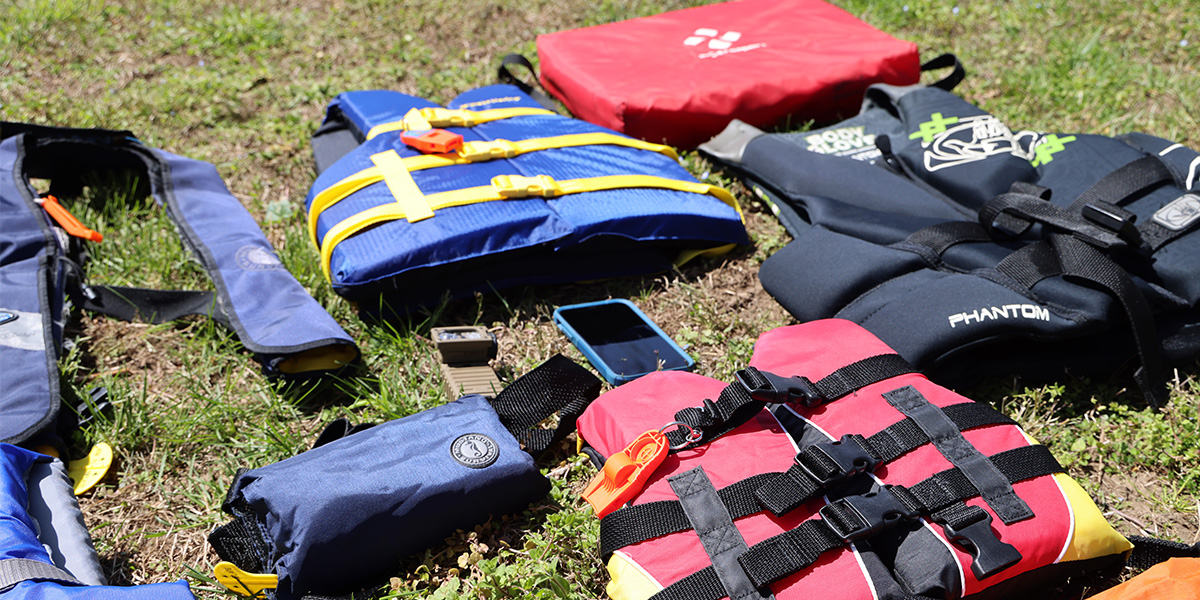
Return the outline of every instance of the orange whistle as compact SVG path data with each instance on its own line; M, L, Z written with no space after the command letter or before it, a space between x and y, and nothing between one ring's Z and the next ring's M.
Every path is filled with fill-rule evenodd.
M582 494L593 508L597 517L603 518L633 498L645 485L648 480L667 455L669 443L666 437L661 431L651 430L640 435L622 451L609 457L601 471L594 476Z
M432 154L437 153L442 154L451 152L462 146L463 142L462 135L454 133L441 129L429 129L431 130L405 132L401 134L401 142L426 154Z
M53 197L49 195L37 201L51 217L56 222L69 234L76 237L99 243L103 240L102 234L86 227Z

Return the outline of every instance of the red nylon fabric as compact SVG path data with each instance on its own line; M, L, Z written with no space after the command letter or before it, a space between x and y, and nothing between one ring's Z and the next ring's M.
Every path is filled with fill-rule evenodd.
M542 84L577 117L649 141L691 149L713 137L735 117L758 127L771 127L790 115L796 124L811 120L822 122L856 115L866 86L873 83L912 84L919 80L919 64L916 45L893 38L840 9L819 0L739 0L609 24L537 36Z
M603 394L578 420L579 434L600 453L609 456L646 429L656 429L672 420L675 412L687 406L699 406L704 398L716 399L726 383L688 373L660 371ZM701 464L717 489L761 472L782 471L791 465L796 451L774 418L764 410L758 417L709 445L669 456L633 504L677 499L665 478ZM776 329L760 335L750 365L781 375L804 375L815 381L847 364L892 350L867 331L849 321L831 319ZM1025 557L1020 563L979 583L970 571L971 556L952 544L966 579L964 592L969 595L1025 572L1053 563L1070 537L1070 510L1051 475L1017 483L1013 489L1033 508L1036 518L1009 525L994 517L993 527L1003 540L1016 546ZM943 406L971 401L929 381L921 374L908 374L872 384L855 393L812 409L795 403L790 408L835 438L850 432L869 436L903 419L881 394L910 384L936 406ZM873 598L869 584L853 553L847 549L829 552L815 564L771 586L778 600L824 597L835 581L841 598ZM664 586L711 564L696 535L689 531L658 538L626 548L624 552ZM952 465L931 445L927 444L879 468L875 474L886 483L912 485ZM735 522L749 546L793 528L804 520L815 517L824 500L816 499L780 519L764 512ZM1007 425L970 429L963 436L986 455L1030 445L1018 427ZM968 503L987 508L978 497ZM940 525L930 529L944 538Z

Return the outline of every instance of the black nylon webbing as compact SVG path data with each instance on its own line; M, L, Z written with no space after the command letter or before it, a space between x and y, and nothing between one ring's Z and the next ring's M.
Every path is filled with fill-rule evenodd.
M697 466L691 470L668 477L669 484L678 497L681 505L693 529L697 534L705 551L726 594L732 600L775 600L769 590L754 588L737 559L749 549L747 545L702 467Z
M1071 236L1057 234L1050 236L1050 242L1058 255L1064 277L1074 277L1086 280L1100 286L1118 300L1127 315L1142 366L1133 374L1150 406L1157 410L1159 406L1166 403L1168 396L1165 373L1162 364L1162 348L1157 334L1153 315L1150 306L1140 290L1126 271L1094 247Z
M821 482L838 474L839 466L826 456L826 451L816 445L804 449L797 455L797 464L755 491L755 496L764 508L778 516L788 513L820 494L825 487ZM930 441L930 437L910 416L865 439L866 451L876 456L880 463L886 463ZM958 431L996 424L1015 424L1010 418L986 405L972 402L952 405L941 410Z
M1132 536L1127 539L1134 544L1134 548L1127 562L1127 566L1136 569L1145 569L1165 561L1171 558L1200 558L1200 544L1189 545L1162 539L1140 536Z
M907 361L897 354L882 354L860 360L838 369L813 384L825 400L834 400L871 384L900 375L918 372Z
M1011 485L985 456L962 436L961 429L917 390L912 385L887 392L883 396L890 404L915 422L928 437L940 453L952 464L960 469L988 506L1008 525L1035 516L1029 506L1016 494Z
M703 407L688 407L676 413L675 418L702 434L697 440L687 441L689 430L683 427L666 433L673 453L709 443L752 419L763 407L764 402L784 402L789 400L786 389L775 391L783 393L783 397L771 400L758 400L747 386L756 390L773 388L773 380L794 378L783 378L749 367L738 374L745 381L728 385L723 389L716 402L706 400ZM917 372L908 362L897 354L882 354L863 359L840 368L814 383L802 377L804 384L810 386L822 401L832 401L868 385L904 374Z
M1058 261L1057 255L1048 242L1038 241L1014 252L1003 259L994 268L999 272L1009 276L1026 289L1030 289L1044 279L1062 274L1062 269Z
M814 498L822 488L800 473L794 465L789 471L759 474L720 489L718 493L734 521L767 509L782 515ZM665 500L630 506L616 511L601 519L600 542L601 555L606 561L613 551L648 540L690 529L690 524L678 502ZM885 463L929 441L912 420L907 418L866 439L880 454ZM962 430L997 424L1015 424L1010 418L986 405L972 402L952 405L944 409L948 417ZM804 483L796 483L798 477Z
M914 244L926 247L939 256L951 247L960 243L975 242L989 242L993 240L980 223L963 221L952 221L937 224L920 229L909 236L905 241Z
M600 548L601 557L605 560L616 550L644 541L690 529L691 525L679 502L666 500L630 506L616 511L601 519ZM716 492L728 510L732 519L736 520L759 512L763 509L754 498L754 490L781 473L762 473L722 488Z
M270 549L267 541L269 538L263 527L256 522L252 512L247 510L235 515L234 519L228 523L217 527L209 534L207 540L222 560L233 563L243 570L252 573L267 573L271 567L269 563Z
M87 287L83 297L82 308L87 311L102 314L129 322L141 321L156 324L166 323L185 316L196 315L212 317L228 327L228 323L216 306L215 294L211 291L164 290L115 286L92 285Z
M1106 202L1119 206L1127 203L1150 188L1168 182L1174 182L1173 175L1161 160L1153 156L1146 156L1118 168L1099 180L1073 201L1068 210L1077 214L1087 203Z
M845 531L853 529L854 520L861 522L853 511L841 509L839 502L828 504L822 515L837 520L831 524L819 519L807 520L797 527L752 546L740 562L756 586L767 585L809 566L826 551L844 546L845 542L836 535L835 530ZM974 488L957 467L938 473L910 487L890 486L891 493L906 507L927 516L974 496ZM1034 445L1006 451L989 457L1011 483L1064 471L1044 446ZM672 589L674 583L652 597L656 600L684 598L691 600L719 600L725 593L719 590L715 595L702 595L699 587L694 588L692 595L682 596ZM703 570L680 581L705 579Z
M599 393L602 383L586 369L562 355L556 355L519 378L499 393L491 402L505 428L519 441L527 452L536 457L552 444L563 438L575 428L576 419ZM556 413L559 415L559 424L552 430L537 428L537 424Z
M1127 242L1114 231L1085 219L1077 212L1072 212L1035 196L1010 191L986 202L979 212L979 220L984 229L995 238L1003 238L1015 233L1021 233L1035 222L1045 224L1062 231L1071 232L1085 238L1094 245L1104 248L1125 246ZM1005 231L1014 228L1011 224L1013 218L1020 224L1015 232ZM1001 217L1009 217L1007 221Z

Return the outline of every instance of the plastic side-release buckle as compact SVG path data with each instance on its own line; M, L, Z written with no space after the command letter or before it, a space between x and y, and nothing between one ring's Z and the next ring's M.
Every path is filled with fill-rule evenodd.
M274 574L249 573L226 561L221 561L214 568L214 576L220 584L236 594L255 598L264 597L263 590L273 589L278 586L278 576Z
M904 521L915 519L920 515L919 511L900 501L893 490L907 494L907 490L899 486L884 485L874 492L841 498L826 505L818 511L825 524L839 537L848 543L864 539Z
M825 401L824 397L817 389L811 380L804 376L785 377L759 370L753 367L748 367L735 374L738 382L744 386L752 398L765 402L777 403L799 401L806 406L814 406Z
M85 226L64 207L58 202L56 196L48 195L36 200L56 223L72 236L98 243L103 240L103 235Z
M633 498L643 488L650 477L667 456L669 443L662 431L650 430L640 435L624 449L608 458L602 470L589 482L582 495L593 508L597 517L603 518Z
M470 162L479 162L513 157L520 153L516 144L508 140L499 139L500 140L472 142L463 144L459 152L462 158Z
M1108 202L1098 201L1083 205L1080 215L1087 221L1113 232L1119 238L1135 249L1141 249L1143 244L1136 225L1137 215L1121 207Z
M514 175L500 175L492 178L491 183L498 195L505 199L513 199L534 196L549 198L561 195L562 191L557 182L551 177L544 175L533 177Z
M463 146L463 139L462 135L450 132L443 129L429 129L422 131L407 131L401 134L401 139L403 143L425 154L443 154L452 152Z
M449 109L441 107L429 107L418 110L420 117L426 121L430 126L435 128L448 127L473 127L476 123L472 115L467 111L456 109Z
M873 472L882 458L876 454L864 437L858 434L845 434L838 440L816 444L806 448L796 455L795 464L815 481L823 486L835 481L863 472ZM830 462L836 469L829 469ZM822 456L828 460L821 460Z
M979 507L970 506L980 515L966 524L958 523L954 524L948 523L943 524L943 530L948 538L967 548L973 558L971 569L977 580L983 580L1019 562L1022 558L1021 553L1013 546L1000 540L990 527L993 519L989 512Z

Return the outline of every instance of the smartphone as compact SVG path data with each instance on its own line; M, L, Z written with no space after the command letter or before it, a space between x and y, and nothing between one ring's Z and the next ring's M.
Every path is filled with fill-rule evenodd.
M622 298L560 307L553 314L554 323L584 355L609 383L619 385L655 371L664 370L690 370L695 361L632 303Z

